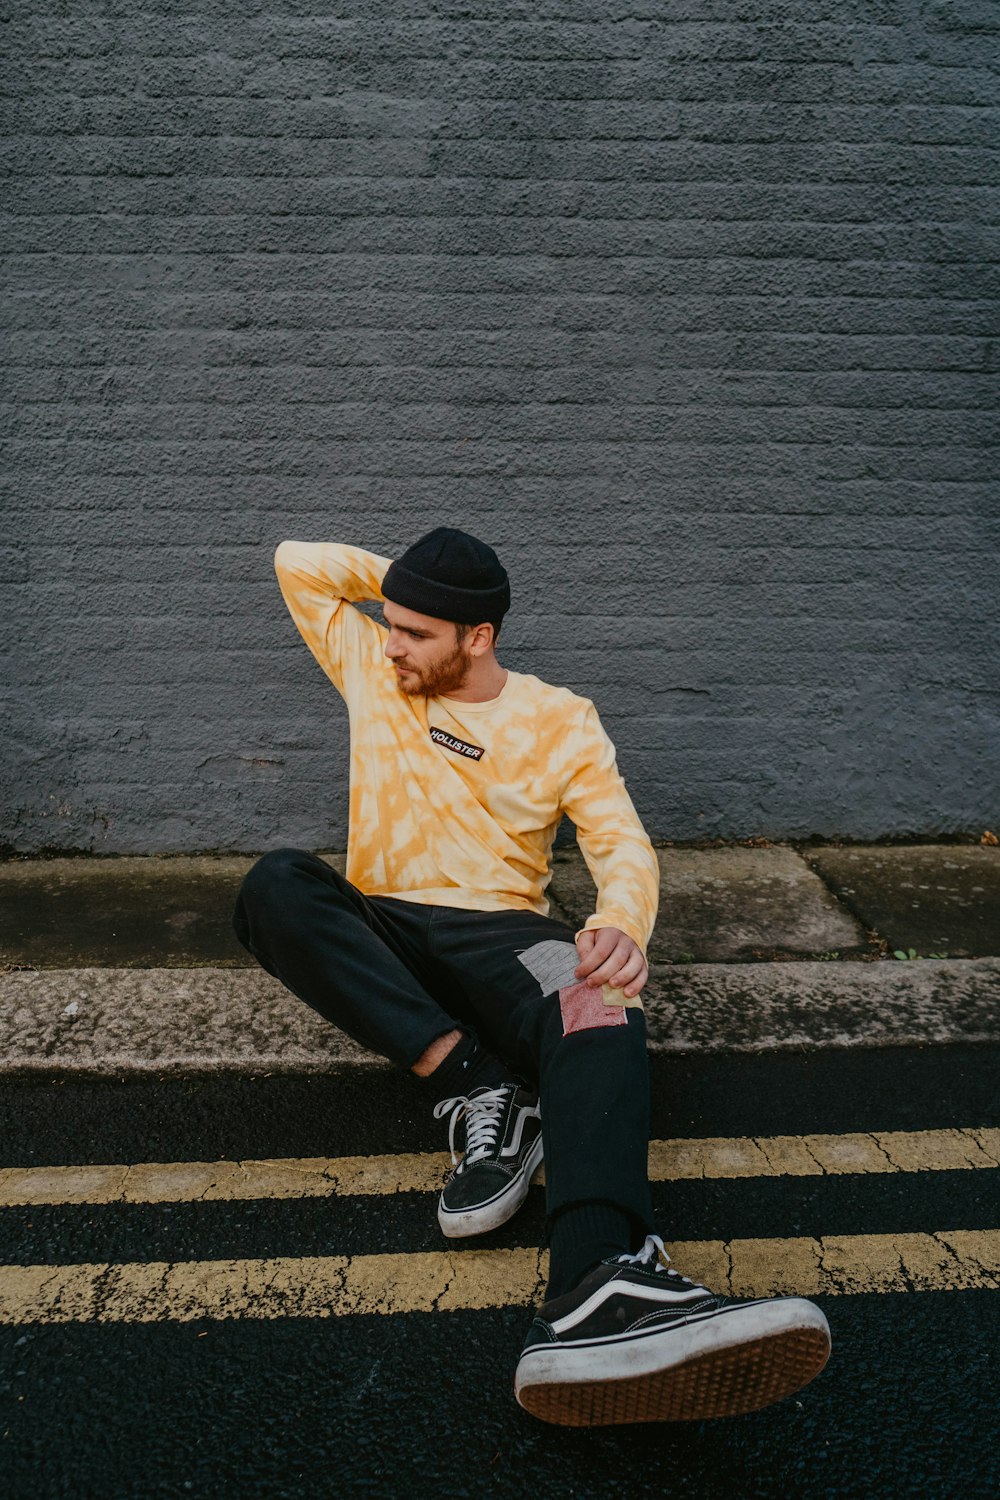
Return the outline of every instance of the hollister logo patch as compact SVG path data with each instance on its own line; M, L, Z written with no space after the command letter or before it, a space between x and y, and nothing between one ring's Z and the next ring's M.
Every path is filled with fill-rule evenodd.
M432 739L437 743L455 752L477 760L481 759L484 754L484 749L455 737L437 727L431 726L429 731Z

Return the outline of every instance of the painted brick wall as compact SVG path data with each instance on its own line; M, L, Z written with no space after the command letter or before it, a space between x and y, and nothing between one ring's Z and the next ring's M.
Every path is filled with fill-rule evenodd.
M595 699L653 838L972 835L998 820L997 294L1000 7L988 0L637 0L615 13L589 0L348 0L334 13L314 0L13 2L4 29L6 323L3 576L8 606L2 830L8 849L136 852L342 846L346 838L346 713L286 616L271 562L281 538L351 540L391 556L435 524L460 524L496 545L514 582L500 659Z

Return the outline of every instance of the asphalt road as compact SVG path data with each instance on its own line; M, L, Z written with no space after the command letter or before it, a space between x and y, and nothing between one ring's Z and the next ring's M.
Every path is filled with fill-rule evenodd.
M125 1304L116 1321L57 1320L66 1309L0 1325L0 1494L11 1497L336 1496L376 1495L589 1497L672 1494L712 1497L995 1497L1000 1486L995 1429L1000 1298L989 1277L965 1290L858 1290L864 1279L817 1298L831 1324L834 1350L826 1370L797 1396L757 1414L711 1423L640 1426L573 1432L535 1422L512 1401L512 1372L529 1318L525 1304L447 1311L377 1310L330 1317L248 1315L161 1317L153 1302ZM358 1070L338 1076L123 1081L11 1080L0 1086L0 1191L6 1168L353 1157L442 1150L442 1129L395 1075ZM654 1138L753 1138L872 1132L947 1132L1000 1127L1000 1048L944 1047L653 1059ZM432 1194L425 1191L211 1201L62 1201L50 1201L0 1206L0 1292L16 1268L267 1258L413 1256L442 1250ZM870 1238L1000 1230L999 1169L938 1166L930 1170L727 1176L656 1182L654 1196L667 1242L824 1236L863 1248ZM475 1245L500 1250L536 1246L542 1230L542 1189L534 1188L517 1219Z

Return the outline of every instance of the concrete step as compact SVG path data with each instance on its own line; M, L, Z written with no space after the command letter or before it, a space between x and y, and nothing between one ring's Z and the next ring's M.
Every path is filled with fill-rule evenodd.
M0 1073L155 1074L229 1071L323 1073L356 1066L389 1066L350 1041L261 969L205 967L23 969L0 975ZM643 995L652 1051L690 1053L1000 1041L1000 957L961 961L881 962L798 961L748 964L654 965Z
M744 844L698 849L664 846L657 850L661 871L660 916L647 953L651 964L753 963L765 960L879 961L898 949L923 957L961 958L1000 955L1000 847L988 844L853 845L801 846L750 841ZM186 967L251 968L255 963L232 934L231 915L240 881L256 856L178 856L15 858L0 862L0 969L23 965L45 970L97 966L151 968ZM578 849L556 850L549 892L552 914L579 927L594 908L595 888ZM334 868L345 870L343 853L320 851Z

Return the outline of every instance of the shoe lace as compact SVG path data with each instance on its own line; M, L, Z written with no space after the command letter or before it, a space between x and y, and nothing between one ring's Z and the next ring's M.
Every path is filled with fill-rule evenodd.
M672 1268L670 1264L671 1259L660 1236L653 1234L647 1234L642 1249L633 1254L628 1253L620 1255L615 1258L619 1263L650 1267L679 1283L689 1286L697 1285Z
M439 1119L450 1112L449 1133L449 1148L453 1165L459 1170L473 1165L494 1153L505 1107L514 1090L514 1085L480 1089L472 1096L456 1096L442 1100L434 1106L434 1118ZM466 1121L466 1142L464 1155L460 1164L455 1148L455 1136L458 1123L464 1117Z

